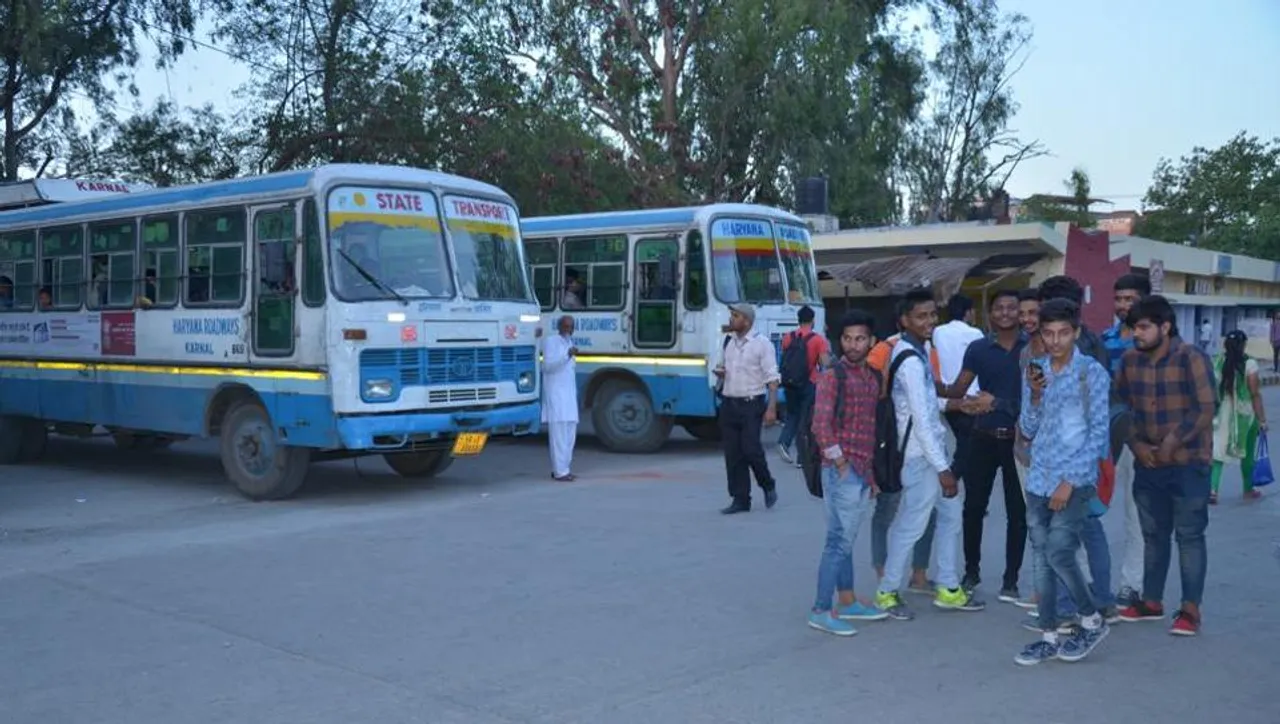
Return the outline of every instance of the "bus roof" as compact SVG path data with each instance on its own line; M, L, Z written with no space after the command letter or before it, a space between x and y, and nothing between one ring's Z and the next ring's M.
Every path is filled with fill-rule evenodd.
M122 183L118 181L94 179L57 179L41 178L26 180L0 183L0 210L31 207L54 203L72 202L139 192L149 189L147 185Z
M22 226L51 221L72 220L82 217L140 213L159 208L180 208L224 202L228 204L242 203L257 197L268 197L291 193L317 192L334 182L341 182L420 186L425 185L447 186L463 192L498 198L515 205L510 195L495 186L463 177L440 172L396 166L348 164L332 164L306 170L281 172L230 180L112 195L101 198L43 205L39 207L0 212L0 226Z
M702 220L717 215L739 215L762 216L776 220L808 227L804 220L788 212L773 207L751 204L718 203L698 206L659 209L606 212L526 218L521 220L522 236L552 235L566 232L607 231L620 232L633 229L684 228L693 226Z

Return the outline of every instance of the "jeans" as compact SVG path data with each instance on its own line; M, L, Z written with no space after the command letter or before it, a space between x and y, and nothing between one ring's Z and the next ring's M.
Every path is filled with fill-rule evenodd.
M830 611L836 591L852 591L854 587L853 547L859 528L871 501L870 488L866 481L850 467L842 477L834 467L824 467L823 472L823 487L827 526L825 544L820 560L817 583L817 595L813 610L817 612Z
M1120 565L1119 583L1121 587L1140 592L1143 585L1143 562L1145 545L1133 485L1134 479L1135 461L1131 451L1126 444L1116 464L1116 478L1115 485L1117 493L1123 492L1124 502L1124 550Z
M872 520L871 545L873 567L880 571L884 568L887 558L887 541L889 529L895 518L901 502L902 492L880 493L876 498ZM912 565L913 570L928 570L933 544L937 516L935 511L930 513L929 521L922 536L913 548Z
M1151 602L1162 602L1171 558L1170 537L1175 535L1178 546L1183 601L1198 606L1202 600L1207 572L1207 549L1205 536L1208 520L1209 466L1201 464L1148 468L1138 465L1135 470L1134 489L1145 543L1142 599Z
M1115 598L1111 588L1111 555L1101 518L1086 516L1080 533L1083 552L1091 579L1089 586L1094 603L1100 609L1105 609L1115 605ZM1059 577L1057 609L1058 615L1064 617L1074 615L1078 611L1064 580ZM1077 555L1078 563L1081 555Z
M937 472L922 455L905 459L901 475L903 485L901 506L889 530L887 541L887 555L884 575L878 589L883 592L896 592L902 587L905 570L911 550L923 536L932 515L936 509L937 584L948 589L959 588L958 561L959 553L958 539L962 522L962 495L944 499Z
M968 454L967 471L964 479L965 499L963 510L963 536L966 574L976 579L980 575L981 549L985 520L997 473L1001 478L1006 517L1006 548L1002 587L1015 589L1024 560L1027 532L1025 503L1013 451L1014 443L1013 439L998 439L975 428Z
M816 386L810 381L804 387L796 389L787 389L785 393L785 417L782 429L779 435L778 443L782 448L790 450L796 438L805 415L815 398Z
M1050 498L1031 493L1027 493L1027 515L1033 549L1035 578L1038 597L1038 619L1043 631L1054 631L1059 626L1058 591L1059 580L1064 583L1081 616L1092 616L1098 610L1077 560L1077 554L1088 513L1090 499L1096 495L1096 489L1090 486L1073 490L1065 509L1054 512L1049 507Z

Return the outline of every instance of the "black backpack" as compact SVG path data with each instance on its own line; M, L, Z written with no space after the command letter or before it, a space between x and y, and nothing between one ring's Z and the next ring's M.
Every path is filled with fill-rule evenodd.
M917 351L909 350L895 357L889 366L886 380L876 406L876 444L873 455L873 471L875 483L881 492L894 493L902 490L901 474L905 448L913 427L913 420L909 419L905 430L899 438L896 412L893 399L893 387L897 371L904 361L912 356L923 359Z
M786 388L801 389L810 381L810 370L807 351L808 341L813 335L812 333L803 335L798 331L790 332L791 342L782 352L780 371L781 384Z
M822 452L812 432L812 428L816 405L810 404L801 422L801 426L797 433L797 453L807 489L813 497L823 498L823 484L822 480L823 460ZM833 420L836 425L843 424L843 410L845 390L845 370L841 364L835 363L830 371L835 377L837 389L833 413Z

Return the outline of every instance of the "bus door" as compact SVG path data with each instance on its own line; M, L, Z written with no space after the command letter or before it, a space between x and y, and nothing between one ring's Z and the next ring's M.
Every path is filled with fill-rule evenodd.
M634 245L635 269L632 306L631 342L636 349L668 350L675 346L677 338L678 316L678 279L679 245L677 237L641 238Z
M294 204L266 207L253 209L252 224L254 257L250 331L252 358L265 364L277 364L294 358L296 350L296 332L295 307L297 296L296 248L297 210Z

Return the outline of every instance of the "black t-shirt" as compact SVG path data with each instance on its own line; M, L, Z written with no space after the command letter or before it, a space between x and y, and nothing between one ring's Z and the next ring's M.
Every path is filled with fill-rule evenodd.
M1012 348L1007 350L1001 346L993 334L971 343L964 354L963 369L974 373L980 390L990 393L995 399L995 407L992 412L978 416L973 424L981 429L1013 428L1020 413L1021 397L1021 387L1020 356L1027 342L1021 335Z

